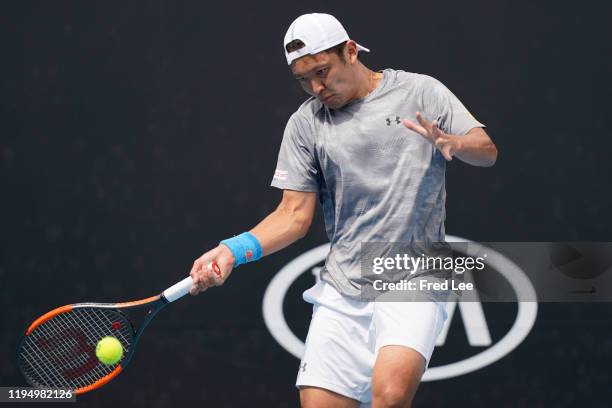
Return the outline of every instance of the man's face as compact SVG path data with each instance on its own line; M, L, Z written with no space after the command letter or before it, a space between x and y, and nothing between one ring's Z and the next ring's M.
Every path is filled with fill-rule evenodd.
M292 63L291 68L295 78L299 81L303 89L309 94L318 98L326 107L338 109L352 100L356 92L356 84L352 58L345 53L346 63L334 52L323 51L314 55L306 55L298 59Z

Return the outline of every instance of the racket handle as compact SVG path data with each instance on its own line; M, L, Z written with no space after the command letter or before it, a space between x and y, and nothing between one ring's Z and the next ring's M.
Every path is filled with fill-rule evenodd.
M191 287L193 283L191 276L188 277L175 284L164 291L163 295L168 302L172 302L188 294ZM208 267L213 269L216 274L220 276L221 274L221 270L215 262L211 262Z
M189 291L192 285L193 281L190 275L184 279L172 286L167 289L163 292L163 295L168 302L172 302L186 295Z

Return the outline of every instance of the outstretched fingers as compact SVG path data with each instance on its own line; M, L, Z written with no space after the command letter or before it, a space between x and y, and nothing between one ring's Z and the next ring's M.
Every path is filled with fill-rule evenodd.
M416 113L416 118L419 123L423 128L427 130L427 132L431 134L432 130L432 122L427 121L423 115L418 111Z
M403 122L404 126L410 130L411 130L419 134L424 137L428 138L428 133L426 129L419 125L413 122L408 119L404 119Z

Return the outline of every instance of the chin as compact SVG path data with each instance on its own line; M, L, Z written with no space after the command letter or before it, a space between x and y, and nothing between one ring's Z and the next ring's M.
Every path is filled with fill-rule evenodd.
M323 102L322 103L323 105L329 108L334 109L338 109L344 106L344 104L336 101L334 100L329 100L331 101Z

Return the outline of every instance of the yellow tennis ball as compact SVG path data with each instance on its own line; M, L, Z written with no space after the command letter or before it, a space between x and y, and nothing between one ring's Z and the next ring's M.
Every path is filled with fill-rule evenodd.
M123 355L123 349L122 345L119 340L114 337L108 336L103 338L97 343L96 350L96 355L100 362L104 364L109 365L115 364L120 361Z

